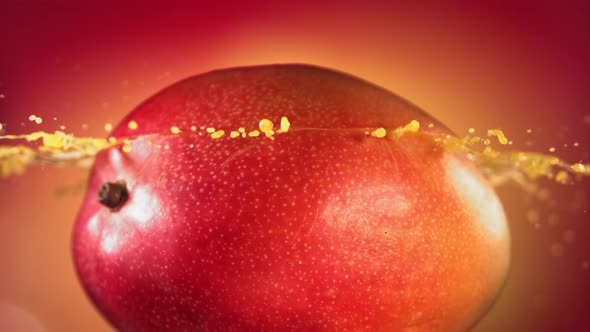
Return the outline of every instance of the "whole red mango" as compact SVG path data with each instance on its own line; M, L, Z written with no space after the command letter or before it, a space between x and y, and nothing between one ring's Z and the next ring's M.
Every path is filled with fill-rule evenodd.
M81 282L95 305L117 330L132 331L463 331L474 325L490 306L506 275L509 262L509 236L502 208L493 190L468 160L438 147L431 136L449 132L442 124L401 98L381 88L345 74L311 66L295 65L273 65L216 71L186 79L159 92L128 115L111 135L119 139L133 138L128 146L120 145L104 150L97 156L73 236L74 259ZM389 131L414 121L423 125L419 133L408 133L397 139L372 137L365 132L383 127ZM275 123L270 135L253 133L263 118ZM292 124L287 132L278 133L282 116Z

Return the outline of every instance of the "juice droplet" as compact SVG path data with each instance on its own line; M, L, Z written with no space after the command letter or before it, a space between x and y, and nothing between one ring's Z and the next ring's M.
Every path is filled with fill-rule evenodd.
M581 174L590 175L590 164L589 164L576 163L572 165L571 168L575 173Z
M139 127L138 126L137 122L132 120L128 124L128 128L131 130L135 130Z
M418 121L414 120L412 120L409 124L405 125L404 128L406 131L407 132L417 132L420 128L420 124Z
M508 140L505 135L503 131L499 129L492 129L488 130L488 136L495 136L497 137L500 144L504 145L508 144Z
M260 119L259 126L260 132L264 133L266 137L273 139L274 132L273 127L274 129L274 124L268 119L262 119L261 121Z
M216 139L220 138L225 134L224 130L219 130L215 131L215 132L211 134L211 138Z
M371 136L379 138L381 138L385 137L387 133L385 129L386 128L379 128L371 132Z
M287 117L283 116L280 121L280 132L285 133L287 133L288 132L291 125Z
M411 122L402 127L396 128L391 131L392 137L393 139L397 139L401 138L404 134L409 132L414 133L418 132L420 128L420 124L417 120L412 120Z
M259 123L259 128L262 133L264 133L272 131L274 127L273 122L268 119L261 119Z
M555 177L555 179L557 182L565 184L565 183L569 183L569 176L566 172L566 171L561 170L563 171L559 171Z

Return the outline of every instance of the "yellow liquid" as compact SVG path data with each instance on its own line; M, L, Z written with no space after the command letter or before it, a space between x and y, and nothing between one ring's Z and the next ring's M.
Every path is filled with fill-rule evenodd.
M573 182L577 177L590 175L590 164L575 163L570 164L552 155L534 152L512 151L500 151L493 148L493 144L507 145L511 143L500 129L488 129L486 137L471 136L476 131L470 128L468 136L460 137L450 135L436 136L420 132L420 123L414 120L398 128L359 128L346 130L358 130L370 138L398 140L408 133L421 134L431 138L440 147L450 152L461 153L474 162L493 186L512 180L522 183L527 180L535 180L539 178L547 178L563 184ZM116 139L111 137L107 139L84 137L80 138L60 131L54 133L36 132L24 135L8 135L0 136L0 140L19 140L29 143L14 146L0 145L0 176L5 176L23 173L28 165L39 164L71 165L78 167L89 167L94 156L103 149L120 145L124 152L131 152L130 142L135 138ZM276 135L281 135L300 130L312 130L313 128L298 128L292 125L287 117L280 117L278 129L270 119L260 119L257 129L235 128L217 129L213 127L205 127L199 131L196 126L190 126L190 132L194 135L212 139L274 139ZM172 124L170 128L170 133L157 135L179 135L184 131ZM133 131L141 125L134 121L130 121L127 126ZM107 123L104 130L111 131L113 126ZM31 122L41 118L35 117ZM34 146L32 142L40 142ZM429 123L428 128L434 127Z

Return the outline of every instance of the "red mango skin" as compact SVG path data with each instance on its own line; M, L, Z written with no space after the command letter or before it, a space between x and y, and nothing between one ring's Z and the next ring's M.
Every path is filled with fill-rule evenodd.
M272 65L215 71L187 79L161 91L131 112L111 134L115 137L136 137L127 153L119 146L100 152L90 175L88 190L73 231L73 254L79 277L90 299L115 328L124 331L465 331L474 325L492 304L509 267L509 235L502 207L494 192L469 161L436 146L431 136L449 132L443 125L408 102L386 90L339 72L303 65ZM277 125L283 115L293 124L289 132L269 137L229 138L229 131L244 127L247 131L258 129L258 121L267 117ZM125 181L130 198L115 212L100 204L96 196L104 182ZM396 128L417 119L423 126L419 134L408 133L397 140L366 136L365 128ZM225 136L215 140L200 127L225 129ZM181 134L171 135L171 126L179 127ZM128 128L130 120L138 124L136 131Z

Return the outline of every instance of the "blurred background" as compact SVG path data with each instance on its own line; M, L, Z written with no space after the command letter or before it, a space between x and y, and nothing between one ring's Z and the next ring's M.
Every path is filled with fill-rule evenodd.
M544 152L554 146L556 155L572 162L590 162L590 3L586 1L520 2L466 2L385 4L345 1L323 4L318 1L228 3L200 1L187 5L163 4L48 1L3 1L0 5L0 119L5 133L28 133L38 130L54 131L62 126L79 136L105 136L104 123L116 123L140 102L172 82L192 75L224 67L274 63L310 63L345 71L390 89L426 110L461 135L471 127L479 131L500 127L514 143L513 148ZM71 230L82 196L85 173L77 169L33 167L21 176L0 179L0 331L112 331L83 293L74 271L70 251ZM513 242L511 271L500 297L474 331L590 331L590 252L589 181L585 180L572 185L555 185L548 181L539 183L543 190L529 195L513 184L497 188L509 219ZM40 125L27 119L32 113L44 119Z

